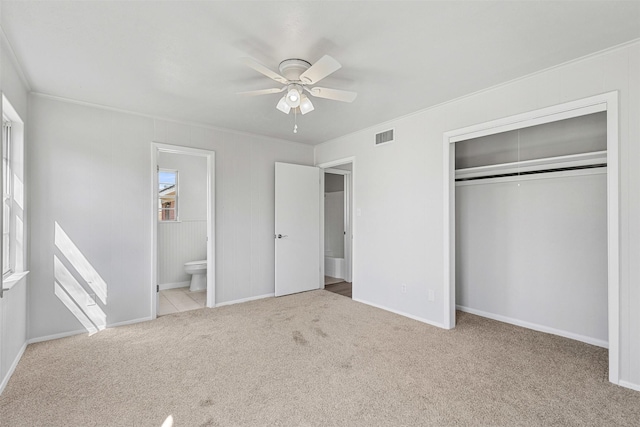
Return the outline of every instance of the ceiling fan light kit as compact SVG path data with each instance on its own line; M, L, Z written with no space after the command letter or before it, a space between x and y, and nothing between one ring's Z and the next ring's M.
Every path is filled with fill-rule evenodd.
M300 106L299 105L300 110L303 115L314 110L314 107L310 100L305 94L301 95L301 99Z
M293 108L295 113L307 114L315 109L310 99L305 95L304 91L315 97L346 102L353 102L357 96L355 92L307 86L313 85L341 68L341 64L332 57L325 55L313 65L307 61L299 59L287 59L281 62L278 67L280 74L276 73L260 63L250 58L244 58L243 63L284 86L280 88L267 89L245 92L241 92L242 95L254 96L285 92L287 93L277 102L276 109L288 115ZM297 133L297 123L294 127L294 133Z
M279 110L288 115L291 109L291 108L286 101L286 96L283 96L279 101L276 107Z
M296 108L300 105L301 99L302 87L293 83L289 88L286 97L286 101L288 105L292 108Z

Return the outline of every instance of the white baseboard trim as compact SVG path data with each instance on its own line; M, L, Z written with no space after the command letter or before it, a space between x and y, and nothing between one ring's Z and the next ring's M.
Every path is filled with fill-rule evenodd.
M128 325L143 322L153 320L151 316L142 318L119 322L107 325L107 328L111 328L116 327Z
M396 314L413 319L414 320L444 329L444 324L430 320L417 316L400 311L396 310L380 305L363 300L356 298L351 298L355 301L361 303Z
M46 341L77 335L82 334L86 334L90 333L85 329L81 329L83 330L78 330L45 336L28 339L26 343L31 344Z
M494 320L542 332L560 336L604 348L608 348L608 342L590 337L537 324L504 316L483 311L467 307L456 305L456 309L465 312Z
M5 376L0 384L0 395L1 395L9 381L26 349L28 342L25 342L19 351L10 367Z
M159 288L161 291L164 290L179 288L185 287L189 287L190 285L190 281L186 281L182 282L177 282L171 283L159 284Z
M637 384L622 380L620 380L618 385L619 385L622 387L628 388L636 391L640 391L640 384Z
M79 330L67 332L45 336L33 338L27 340L27 344L31 344L41 342L58 339L81 334L89 334L89 330L83 329L84 330ZM153 319L150 317L135 319L106 325L106 328L110 328L148 321Z
M274 297L275 295L274 293L270 293L268 294L267 294L251 297L235 300L224 302L219 303L215 304L215 307L219 307L223 306L236 304L265 298Z

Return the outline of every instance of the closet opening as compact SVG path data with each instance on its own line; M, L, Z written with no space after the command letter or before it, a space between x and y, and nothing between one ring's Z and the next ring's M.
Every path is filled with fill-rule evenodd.
M448 198L445 205L445 253L446 257L445 328L455 328L456 310L584 342L608 349L603 355L611 382L618 383L619 350L618 183L617 92L552 107L446 133L444 140Z
M462 141L455 143L456 187L456 306L458 310L578 340L607 348L607 264L606 111L593 114Z

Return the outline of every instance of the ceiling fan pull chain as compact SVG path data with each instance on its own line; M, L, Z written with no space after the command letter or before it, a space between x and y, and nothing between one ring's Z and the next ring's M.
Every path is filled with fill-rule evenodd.
M294 124L293 133L297 133L297 109L298 108L294 109Z

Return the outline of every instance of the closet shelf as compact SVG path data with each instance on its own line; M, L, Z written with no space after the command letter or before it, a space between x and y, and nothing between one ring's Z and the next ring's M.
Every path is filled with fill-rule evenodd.
M491 165L460 169L455 170L455 179L463 179L502 174L533 171L544 169L550 169L574 167L603 164L607 164L607 151L593 152L545 158Z

